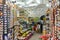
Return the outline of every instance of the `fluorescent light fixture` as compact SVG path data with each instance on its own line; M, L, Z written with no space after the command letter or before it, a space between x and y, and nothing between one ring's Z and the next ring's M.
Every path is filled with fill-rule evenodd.
M17 1L15 0L9 0L12 2L13 1Z
M49 7L49 4L46 4L47 7Z
M50 6L52 5L47 3L46 6L48 7L52 7Z
M37 3L40 4L40 1L42 0L36 0Z
M33 0L29 0L31 1L26 2L26 4L30 4Z
M21 5L25 5L25 3L21 2L17 2L14 4Z
M21 7L23 6L18 6Z
M10 0L13 1L17 1L15 0Z
M31 4L28 6L37 6L39 4L34 3L36 4Z
M17 0L15 4L21 7L21 6L26 7L35 6L39 5L41 0L26 0L22 2L21 0ZM14 0L12 0L12 1L13 1ZM34 3L33 4L33 2L34 2Z

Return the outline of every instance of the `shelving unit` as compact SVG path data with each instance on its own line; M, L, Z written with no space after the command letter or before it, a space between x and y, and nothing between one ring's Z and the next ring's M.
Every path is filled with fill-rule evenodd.
M47 34L50 34L51 32L50 21L50 15L51 11L49 7L46 12L46 28L45 28L47 32Z
M7 11L8 7L6 4L2 5L4 4L0 4L0 25L1 29L0 30L1 40L3 40L7 39L5 37L9 38L8 37L8 32L7 29L8 31L9 22L10 18L9 17L10 12L9 14L9 10L8 9ZM3 38L4 38L5 39L3 39Z
M0 40L3 40L3 8L1 3L0 6Z
M9 16L8 13L9 15L8 11L9 13L8 9L8 5L4 4L3 7L3 40L7 40L6 39L8 40L8 30L9 20Z
M58 30L59 32L58 28L60 27L57 27L57 23L58 23L59 26L59 23L58 22L60 22L56 20L59 20L59 12L56 10L58 10L56 0L52 0L54 1L51 1L52 8L51 11L52 9L51 18L51 22L52 20L51 24L52 28L52 33L53 35L52 36L53 40L60 40L59 38L60 36L58 36L59 33Z
M56 0L51 0L51 1L49 1L51 3L51 9L50 9L51 11L50 11L50 28L51 28L50 30L51 30L51 33L49 33L50 35L48 39L50 40L51 38L52 40L60 40L59 38L60 38L60 35L58 35L60 33L59 31L60 31L60 30L58 30L60 28L56 26L57 23L59 24L58 22L60 21L57 21L59 19L59 15L60 13L57 13L57 4L56 4ZM45 35L45 38L48 37ZM56 18L57 17L57 18ZM49 31L50 32L50 31ZM51 36L52 35L52 36Z
M50 0L51 6L51 16L50 14L51 20L50 19L51 23L50 22L52 32L51 33L52 37L51 35L50 39L57 40L57 35L55 23L57 22L55 22L56 18L55 17L57 4L56 5L56 0L52 0L51 2Z
M14 39L24 40L28 40L33 34L33 32L29 29L31 28L23 29L21 31L20 27L21 28L19 25L15 25L15 26L14 30L15 28L14 34L15 32L14 36L15 35Z
M55 27L56 25L57 37L59 40L60 40L60 6L59 8L60 4L58 5L56 11L57 9L56 13L55 18L56 16L56 20L55 20L56 22L55 25L56 23Z

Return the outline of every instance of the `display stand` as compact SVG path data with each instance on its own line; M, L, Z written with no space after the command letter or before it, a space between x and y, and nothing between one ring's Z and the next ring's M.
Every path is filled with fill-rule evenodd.
M50 15L51 11L49 7L48 10L46 12L46 28L45 28L47 32L47 34L50 34L51 32L50 21Z
M51 12L50 15L50 19L51 23L50 21L51 30L52 30L49 37L46 37L49 35L45 36L47 35L44 36L48 39L46 39L47 40L49 39L50 40L58 40L57 33L58 29L57 31L56 21L57 22L56 20L57 8L56 0L52 0L51 2L50 0L51 6L51 10L50 8ZM44 38L41 39L44 39L45 40ZM41 38L41 37L40 36L40 38Z
M21 29L20 25L15 25L14 28L14 39L17 40L17 39L22 40L28 40L33 34L33 32L31 32L30 28L21 30Z
M8 14L8 10L7 12L8 6L6 4L2 5L4 4L0 4L0 23L1 31L0 29L1 38L1 40L3 36L3 40L7 40L6 39L8 40L8 30L7 32L9 23L8 17L9 19Z
M0 40L3 40L3 11L2 8L3 10L3 5L1 3L0 5Z
M56 22L55 24L57 25L55 25L56 27L57 36L58 40L60 40L60 4L57 6L55 17L56 17L55 23ZM58 1L60 2L60 0Z
M8 17L8 10L7 12L8 7L5 3L3 6L3 38L4 40L8 40L8 25L9 23L8 20L9 22Z
M51 3L51 9L52 7L51 11L52 9L51 13L50 17L51 15L51 29L52 27L51 31L52 29L51 35L53 35L49 38L52 40L58 40L57 35L57 30L56 21L57 23L56 19L57 7L57 5L56 0L52 0Z

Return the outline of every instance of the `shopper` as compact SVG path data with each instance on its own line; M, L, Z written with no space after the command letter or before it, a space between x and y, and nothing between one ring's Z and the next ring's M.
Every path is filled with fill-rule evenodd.
M33 27L33 30L36 31L37 25L36 23Z
M45 17L45 15L42 15L40 18L40 33L43 33L43 23L44 25L43 21Z
M40 20L40 33L43 33L43 20Z
M38 21L37 26L37 32L40 32L40 23Z
M36 25L35 24L34 19L30 20L32 21L32 26Z

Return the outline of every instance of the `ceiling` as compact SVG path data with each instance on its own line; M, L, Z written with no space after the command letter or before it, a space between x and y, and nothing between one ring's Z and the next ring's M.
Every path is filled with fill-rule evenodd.
M11 2L15 2L13 3L16 4L18 7L23 8L29 12L30 13L29 16L32 17L40 17L41 15L45 15L46 10L51 7L51 3L50 5L49 0L6 0L9 2L12 4L14 4ZM57 1L57 3L59 3L58 0ZM50 1L51 1L52 0L50 0Z
M41 15L45 15L46 14L46 10L49 8L45 6L47 5L44 4L42 4L35 7L31 7L27 8L24 9L27 10L30 14L27 16L32 17L40 17Z
M48 4L50 2L47 0L6 0L9 2L13 4L12 2L14 2L14 4L18 5L20 7L26 7L37 6L41 4Z
M6 0L6 1L11 3L12 5L13 3L19 6L20 7L26 7L37 6L41 4L46 4L47 6L52 5L48 2L53 0ZM58 3L59 3L58 0L56 0L57 2Z

